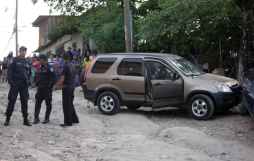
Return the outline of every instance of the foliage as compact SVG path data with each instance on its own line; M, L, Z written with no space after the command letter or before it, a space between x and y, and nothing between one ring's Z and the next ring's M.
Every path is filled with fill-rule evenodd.
M86 18L85 22L81 24L81 26L77 28L82 32L83 37L91 38L93 43L93 47L94 47L104 53L115 52L124 52L125 48L125 44L124 23L124 19L123 10L122 6L115 1L110 1L112 2L107 2L107 4L98 7L89 13L89 14Z
M225 57L237 54L238 52L238 56L245 54L250 55L252 50L249 46L253 43L253 30L252 26L253 22L253 0L131 0L131 6L133 23L134 51L147 52L158 52L161 48L171 51L174 45L174 50L178 53L183 56L189 55L189 53L194 54L197 56L202 54L217 53L220 51L219 44L220 41L222 52ZM123 6L123 0L44 0L51 8L51 12L55 10L60 11L64 15L68 17L62 21L49 32L47 36L51 37L55 34L70 30L74 28L79 30L85 38L91 38L95 47L102 52L121 52L125 51L125 40ZM32 0L33 4L39 0ZM252 19L250 23L245 21ZM251 32L247 35L245 31ZM240 53L238 49L242 49Z
M54 26L52 26L50 30L49 30L47 34L47 38L51 40L55 37L53 36L60 35L62 33L67 32L71 32L71 31L76 29L77 25L80 23L81 19L79 17L69 16L65 16L65 17L60 19L58 23Z
M195 0L188 3L183 1L167 0L159 0L159 6L161 10L150 11L142 21L140 28L139 34L141 38L146 40L152 45L157 45L156 42L158 42L163 46L168 46L168 43L174 44L178 45L180 53L185 54L183 53L189 52L191 47L199 48L199 51L207 51L211 52L220 50L218 48L219 35L221 35L221 38L223 49L228 51L228 48L233 49L232 47L236 40L236 38L234 39L232 35L239 33L239 27L238 27L241 23L243 15L235 4L228 0Z

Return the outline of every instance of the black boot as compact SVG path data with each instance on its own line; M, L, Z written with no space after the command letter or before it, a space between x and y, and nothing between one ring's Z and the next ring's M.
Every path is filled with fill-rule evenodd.
M4 123L5 126L9 126L10 121L10 117L7 116L6 121Z
M24 117L24 120L23 125L30 126L32 126L30 122L28 121L27 117Z
M41 123L46 124L50 122L50 121L49 117L46 116L43 122Z
M50 104L48 104L46 109L45 118L43 122L43 124L46 124L50 122L50 121L49 117L52 110L52 105Z
M40 122L39 118L40 108L41 110L41 105L36 102L34 116L34 120L33 124L36 124Z
M38 116L36 116L35 115L33 124L36 124L40 122L40 120Z

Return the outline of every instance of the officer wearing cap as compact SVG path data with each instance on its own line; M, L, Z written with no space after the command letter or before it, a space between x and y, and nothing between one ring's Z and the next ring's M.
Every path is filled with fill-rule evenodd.
M21 54L17 57L14 57L12 61L9 65L7 71L7 76L9 85L10 83L10 88L8 96L8 100L9 100L6 112L6 120L4 124L6 126L8 126L10 122L10 118L12 115L17 98L18 94L20 94L21 106L23 116L24 120L23 125L30 126L32 126L28 120L27 118L28 116L28 98L29 100L28 86L30 85L31 75L32 77L31 67L31 63L25 57L27 52L27 48L23 46L21 46L19 50L19 54Z
M48 60L46 55L44 54L40 54L38 59L40 63L41 67L40 65L39 79L36 83L32 85L32 89L33 88L39 87L37 88L37 92L35 96L36 101L35 105L34 120L33 124L36 124L40 122L39 117L42 101L45 100L46 105L46 109L45 118L43 122L43 124L46 124L50 122L50 119L49 119L52 108L52 88L56 81L56 75L54 67L48 64Z
M75 71L75 67L69 61L70 56L69 55L68 53L64 53L62 57L62 61L64 62L63 69L62 71L60 80L54 85L53 90L55 90L55 89L58 85L63 83L63 86L67 86L66 87L62 89L62 102L64 114L64 124L61 124L61 126L72 126L73 123L79 123L79 120L77 115L73 104L74 96L74 91L75 89L74 84L75 84L77 80L77 76Z

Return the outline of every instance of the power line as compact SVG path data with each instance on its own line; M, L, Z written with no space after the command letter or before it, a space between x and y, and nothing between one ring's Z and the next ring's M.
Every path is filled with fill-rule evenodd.
M2 52L2 53L6 50L10 43L12 39L15 32L15 31L14 29L13 33L12 33L10 38L5 48Z

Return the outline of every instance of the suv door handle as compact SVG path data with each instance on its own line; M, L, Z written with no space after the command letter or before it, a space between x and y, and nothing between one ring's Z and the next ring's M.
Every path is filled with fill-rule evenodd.
M111 80L122 80L119 78L114 78Z
M157 86L161 86L162 84L161 85L159 81L158 83L153 85Z

